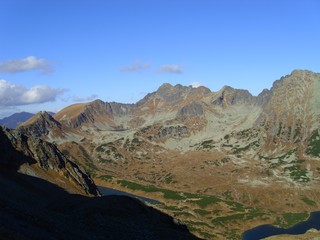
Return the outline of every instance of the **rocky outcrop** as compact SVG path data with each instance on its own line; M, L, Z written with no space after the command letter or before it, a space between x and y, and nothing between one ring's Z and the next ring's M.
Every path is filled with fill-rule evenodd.
M319 93L320 87L320 74L313 73L308 71L295 70L290 74L274 82L273 86L269 92L265 92L265 103L263 107L263 110L256 122L257 125L262 127L275 137L285 141L299 142L305 140L311 133L315 129L319 128L320 112L319 107L317 107L320 102L320 97Z
M256 101L257 104L262 106L266 104L269 100L270 99L271 91L267 89L265 89L257 96Z
M84 193L90 195L99 195L99 192L97 188L90 177L78 166L63 155L54 144L44 141L37 137L25 135L19 131L14 131L7 129L2 129L1 127L0 132L1 143L0 150L2 163L12 168L16 168L23 173L35 175L46 179L45 174L37 173L37 170L42 170L46 171L53 170L61 179L50 178L50 180L59 185L60 185L62 178L66 182L65 186L72 191L72 185L79 189Z
M182 137L188 134L188 128L185 126L170 126L168 127L164 127L161 129L160 129L158 133L154 135L154 138L157 139L161 139L170 137L177 138Z
M163 84L157 91L157 95L161 97L165 102L170 103L172 104L181 100L187 92L190 92L192 88L190 87L185 87L179 84L175 86L172 86L171 84L165 83L167 84Z
M22 134L28 134L38 138L48 135L51 131L56 130L61 131L61 124L57 121L48 113L44 111L45 112L40 112L38 113L28 120L20 125L17 129Z
M106 114L111 114L117 116L127 115L131 113L132 111L133 104L125 104L113 102L104 102L98 99L89 104L86 105L83 112L86 116L87 115L91 116L91 119L93 122L94 118L100 116L98 115L103 113Z
M253 104L255 99L247 90L235 89L231 87L227 86L225 86L219 91L218 95L214 101L213 100L213 105L223 106L225 107L229 105L249 104Z
M184 106L178 111L177 115L177 119L181 121L184 121L190 119L188 118L203 116L204 114L204 110L203 106L199 103L193 101L193 102Z
M84 104L78 104L68 107L55 115L55 119L69 127L74 128L78 128L84 125L99 124L107 126L111 129L113 128L117 128L117 125L114 120L114 118L132 114L134 104L124 104L112 102L104 102L98 99L92 102Z

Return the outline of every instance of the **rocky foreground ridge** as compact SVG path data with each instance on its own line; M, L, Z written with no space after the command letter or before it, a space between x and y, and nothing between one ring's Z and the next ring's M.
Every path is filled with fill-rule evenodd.
M1 156L0 161L1 165L11 169L15 169L19 172L28 175L44 179L49 181L70 191L71 192L94 196L99 196L100 194L97 188L90 177L73 162L63 155L54 144L42 140L37 136L29 135L25 135L19 132L5 128L0 128L0 137L1 141L0 148Z
M90 177L73 162L61 153L54 144L49 143L31 135L25 135L20 132L0 127L0 184L1 188L0 201L0 239L13 240L36 239L170 239L198 239L189 233L188 229L177 221L133 198L117 196L99 197L100 193Z
M265 89L257 96L253 96L247 91L226 86L216 93L204 87L194 88L188 86L164 84L135 104L110 103L99 100L69 106L51 117L45 113L38 114L18 127L17 132L38 136L45 140L56 144L60 151L71 157L87 171L97 181L103 184L134 189L147 189L140 186L154 186L158 189L169 189L180 194L178 199L167 199L165 194L154 193L148 188L143 194L153 197L159 197L168 203L181 206L173 212L181 211L180 218L185 221L189 221L191 226L200 236L204 232L223 239L234 239L228 235L233 232L239 237L241 232L260 223L290 224L286 213L303 213L318 210L320 199L320 142L319 128L320 118L320 74L304 70L295 70L290 74L277 80L270 89ZM202 197L206 200L208 196L220 199L205 205L205 212L197 210L195 202ZM191 193L199 195L188 198ZM193 222L206 223L196 225ZM231 200L237 207L232 207Z

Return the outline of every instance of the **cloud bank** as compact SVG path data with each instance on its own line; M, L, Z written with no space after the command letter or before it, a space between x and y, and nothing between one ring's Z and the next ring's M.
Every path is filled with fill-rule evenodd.
M149 68L150 66L150 64L149 63L145 63L143 64L139 61L136 62L131 65L125 66L120 69L121 72L136 72L144 70Z
M183 73L183 69L181 65L165 65L161 66L158 70L160 73L168 73L177 74L181 74Z
M194 87L192 88L197 88L203 86L203 84L199 82L193 82L189 84L191 85L190 86Z
M57 96L65 92L65 89L57 89L46 86L34 86L30 88L27 88L21 85L16 85L9 82L5 80L0 80L0 106L16 106L48 102L55 101Z
M97 94L91 94L91 96L85 97L74 97L71 99L75 102L77 102L90 101L95 99L99 96Z
M13 60L9 60L1 62L0 63L0 72L11 73L16 73L30 71L35 70L39 70L42 74L47 74L53 71L53 68L50 63L46 61L43 59L39 59L33 56L28 56L28 57L21 59Z

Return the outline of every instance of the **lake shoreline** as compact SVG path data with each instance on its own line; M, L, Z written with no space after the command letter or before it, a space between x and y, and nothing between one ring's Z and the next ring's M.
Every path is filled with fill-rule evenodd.
M277 235L287 234L292 235L298 235L306 233L308 230L315 229L319 231L320 229L320 211L316 211L310 213L308 218L304 221L302 221L288 228L281 228L270 224L262 225L256 227L246 231L242 234L242 240L258 240L262 238L265 238Z
M162 204L159 201L154 199L148 198L134 194L123 191L116 189L108 187L101 186L97 186L102 195L105 196L112 195L127 196L138 199L149 204L153 205L158 204Z

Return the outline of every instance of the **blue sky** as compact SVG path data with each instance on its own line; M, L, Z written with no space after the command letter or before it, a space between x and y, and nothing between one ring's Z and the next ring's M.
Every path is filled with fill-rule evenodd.
M320 0L186 0L53 0L0 0L0 118L21 111L36 112L42 110L57 111L71 104L100 98L104 101L131 103L138 101L148 93L154 91L163 83L207 86L213 91L217 91L225 85L249 90L252 94L257 95L265 88L270 88L274 81L296 69L306 69L320 73Z

